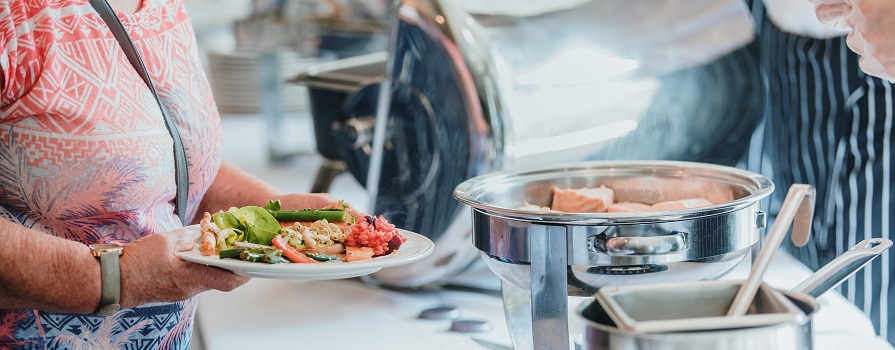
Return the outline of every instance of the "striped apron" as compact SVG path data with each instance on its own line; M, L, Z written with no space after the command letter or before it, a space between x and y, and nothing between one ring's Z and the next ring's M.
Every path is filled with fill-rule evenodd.
M778 189L771 202L771 213L776 212L790 185L797 183L811 184L817 188L817 200L813 226L813 237L804 248L785 247L798 259L813 269L817 269L862 240L873 237L889 238L891 218L895 217L895 206L890 204L893 193L893 87L889 82L866 75L858 67L859 56L850 51L846 45L844 36L823 40L782 32L766 15L758 0L752 7L757 20L761 70L766 86L766 116L763 134L763 159L760 172L771 176ZM890 318L890 299L895 301L889 285L893 260L888 251L842 285L841 292L869 316L881 337L893 342L895 335Z

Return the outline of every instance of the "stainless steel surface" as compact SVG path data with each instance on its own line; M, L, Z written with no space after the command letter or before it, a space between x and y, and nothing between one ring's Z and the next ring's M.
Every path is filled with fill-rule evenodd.
M770 323L758 326L700 331L638 334L621 330L600 302L596 301L588 301L579 306L578 313L586 321L585 349L596 350L633 350L724 349L740 350L753 349L813 349L812 339L811 318L819 308L815 298L843 281L892 245L891 240L873 238L861 242L823 267L791 291L780 291L804 313L805 318L781 323ZM724 283L720 281L698 282L696 283L711 284ZM670 301L676 298L664 299Z
M568 344L569 331L567 318L568 310L567 286L568 282L566 273L562 273L568 266L566 251L568 244L565 228L561 226L538 226L532 228L528 237L528 242L530 261L530 276L528 290L531 296L532 338L536 349L548 349L553 347L557 344Z
M358 89L342 107L350 120L376 116L372 133L346 141L349 171L369 190L374 213L381 214L400 227L422 233L436 242L436 252L425 262L401 270L424 278L405 279L373 275L383 283L397 285L425 284L444 279L444 273L424 273L443 259L452 259L460 270L470 248L441 237L469 235L470 229L461 206L448 196L461 181L494 170L595 159L672 159L728 164L737 164L744 152L750 135L760 116L760 89L753 47L744 47L750 40L732 40L727 35L721 45L708 45L718 55L694 51L691 45L703 33L718 33L714 26L677 35L676 40L662 40L662 45L634 45L621 34L634 34L640 44L656 35L643 36L657 23L644 16L657 14L656 6L643 1L632 7L627 1L585 1L535 15L475 11L488 3L476 1L396 0L383 82ZM748 14L732 0L712 9L727 9L719 16L707 15L708 22L724 27L731 23L751 23ZM658 6L667 13L680 10L673 0ZM508 6L513 9L549 2L526 2ZM744 75L726 74L733 68Z
M772 257L776 254L794 219L796 223L792 231L792 241L797 246L803 246L809 240L815 200L815 190L811 185L793 184L790 188L773 225L763 244L765 244L753 263L751 272L748 278L737 293L727 315L733 317L745 315L759 287L762 283L765 271L770 264Z
M848 251L841 255L824 266L807 279L793 289L794 292L803 293L814 297L818 297L827 291L834 288L844 281L892 246L892 241L880 238L873 238L860 242Z
M485 262L499 276L523 288L531 288L532 256L546 245L530 245L531 236L563 236L566 246L563 255L569 265L560 271L567 276L568 295L589 296L602 286L708 279L716 279L737 265L758 240L758 201L773 191L773 185L760 175L733 168L698 163L658 161L648 162L588 162L526 170L497 172L468 180L457 187L454 197L473 208L473 244L486 255ZM616 189L617 201L652 202L710 195L711 191L719 198L729 197L728 201L704 208L646 213L578 213L534 212L515 209L525 202L545 206L550 205L551 188L595 187L602 184ZM680 193L666 193L670 187Z
M508 320L516 349L553 349L569 346L567 315L567 295L589 296L602 286L653 283L664 281L691 281L719 278L740 263L758 239L759 214L758 201L771 193L774 184L760 175L733 168L699 163L659 161L587 162L525 170L496 172L471 179L460 184L453 193L457 199L473 208L473 243L481 252L484 261L503 281ZM616 190L616 200L650 203L696 197L710 197L718 204L697 209L642 213L579 213L533 212L514 209L526 202L549 207L552 187L565 188L597 187L605 185ZM523 305L526 297L529 311L526 316Z
M753 327L788 322L802 323L805 315L781 293L762 283L747 309L748 314L728 318L727 313L735 296L743 283L739 281L699 281L693 282L601 288L595 297L619 330L634 334L701 331Z
M812 297L798 293L783 291L782 293L806 315L802 322L791 322L755 327L721 330L689 332L675 332L651 334L636 334L620 331L615 325L598 302L588 301L578 307L578 314L584 318L586 325L584 340L585 344L584 349L593 350L682 350L705 349L744 350L809 350L813 349L811 317L820 307Z

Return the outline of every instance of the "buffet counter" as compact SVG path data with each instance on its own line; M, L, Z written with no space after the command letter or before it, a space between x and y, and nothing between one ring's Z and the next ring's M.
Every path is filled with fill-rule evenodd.
M507 346L511 344L500 297L491 294L455 291L399 291L371 287L356 279L324 281L287 281L255 278L244 286L230 293L210 292L201 294L193 348L210 350L288 348L319 349L431 349L436 350L487 349L473 340L475 338ZM822 309L814 316L815 349L825 350L852 349L878 350L892 349L891 345L875 335L869 319L858 309L837 293L829 292L818 299ZM781 251L777 254L766 275L766 283L781 289L792 288L810 274L810 270ZM457 306L461 313L460 319L486 320L492 326L490 330L474 333L461 333L450 330L451 320L425 320L417 318L421 311L443 305ZM498 279L483 267L463 276L464 281L479 286L499 286ZM574 334L581 334L585 328L573 309L588 298L570 298L570 331ZM749 265L743 264L725 278L742 279L748 275Z

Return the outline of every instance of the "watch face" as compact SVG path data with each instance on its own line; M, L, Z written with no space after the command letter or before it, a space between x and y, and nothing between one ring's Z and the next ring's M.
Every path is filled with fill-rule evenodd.
M123 247L119 245L115 244L94 244L89 246L94 256L98 256L104 253L110 252L114 252L120 255L123 249Z

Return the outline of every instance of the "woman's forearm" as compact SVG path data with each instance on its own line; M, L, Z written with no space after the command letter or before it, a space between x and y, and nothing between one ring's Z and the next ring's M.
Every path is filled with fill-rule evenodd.
M93 312L98 307L101 291L101 281L99 264L86 245L28 229L7 220L0 219L0 239L3 243L3 252L0 256L0 309L37 309L51 311L82 313Z
M230 207L239 207L247 205L264 205L269 200L282 194L262 180L240 169L231 163L224 160L214 180L203 198L194 221L198 222L204 212L216 212L220 210L225 210Z
M336 204L338 200L327 194L316 194L300 193L284 194L262 180L237 167L231 163L224 161L214 180L202 201L193 222L198 222L204 212L215 212L232 207L239 207L247 205L264 205L269 200L281 200L284 208L293 209L320 208Z

